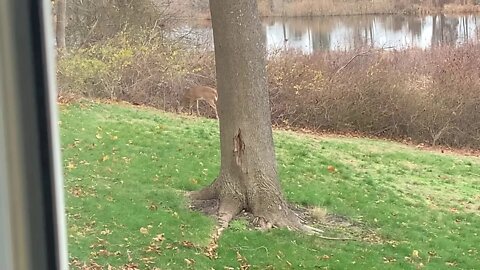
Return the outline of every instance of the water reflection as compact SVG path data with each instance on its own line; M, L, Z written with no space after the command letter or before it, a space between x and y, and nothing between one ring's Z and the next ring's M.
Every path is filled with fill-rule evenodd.
M355 16L341 16L306 18L272 18L264 19L263 24L266 35L267 47L271 50L275 49L294 48L309 54L314 51L349 50L365 46L402 48L411 47L427 48L444 44L452 45L476 41L480 39L480 15L469 15L453 16L440 14L429 16L385 15ZM68 8L67 40L68 46L82 46L116 36L120 32L128 28L134 33L142 34L147 29L158 31L158 36L168 35L180 37L190 44L198 44L207 45L207 49L213 50L213 36L210 21L179 27L182 23L180 19L175 19L175 12L171 10L167 0L163 6L157 1L144 0L130 1L119 0L105 1L83 0L72 0Z
M280 48L295 48L307 53L320 50L350 50L361 47L369 46L378 47L391 47L399 49L409 47L427 48L443 44L454 45L478 40L479 32L480 16L471 15L459 16L437 15L421 17L417 16L389 15L381 16L344 16L309 18L274 18L264 20L267 46L271 49Z
M267 47L271 50L292 48L300 50L307 54L316 51L352 50L358 48L366 47L403 49L408 47L427 48L443 44L448 45L455 45L470 42L480 41L480 15L473 15L453 16L440 14L429 16L381 15L375 16L343 16L308 18L270 18L264 19L263 24L265 30ZM213 36L211 25L203 23L202 25L189 26L179 29L178 36L188 36L196 41L206 43L208 48L213 50Z

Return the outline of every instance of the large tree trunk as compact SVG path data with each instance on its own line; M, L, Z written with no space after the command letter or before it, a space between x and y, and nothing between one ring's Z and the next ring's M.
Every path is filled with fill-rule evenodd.
M66 18L66 0L57 0L56 7L56 36L57 48L61 50L65 48L66 46L65 38Z
M257 8L257 0L210 0L210 6L213 25L219 105L221 146L221 168L218 178L208 187L191 195L193 199L219 199L219 221L224 228L232 218L242 210L248 211L257 217L258 225L264 228L279 226L297 228L301 226L299 220L288 207L281 190L277 174L271 124L269 100L267 86L265 59L266 52L264 34L262 30Z

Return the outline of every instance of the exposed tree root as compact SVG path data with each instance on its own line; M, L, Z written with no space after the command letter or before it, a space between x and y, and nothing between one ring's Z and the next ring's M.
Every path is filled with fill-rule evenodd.
M349 238L341 238L329 237L321 235L316 235L316 237L318 237L322 239L329 240L347 241L352 241L355 239Z
M320 229L310 226L306 225L303 225L302 230L307 233L317 234L324 233L324 231Z
M198 191L194 191L187 193L188 197L192 200L207 200L218 199L217 184L218 186L217 181L214 181L211 185L204 188Z
M236 188L230 186L226 189L221 189L220 187L226 178L221 176L209 186L199 191L191 192L188 195L191 200L196 202L203 201L211 201L214 203L204 204L209 206L208 212L200 208L202 211L212 215L216 215L218 224L212 234L209 244L205 250L205 254L210 258L216 258L216 250L218 247L218 240L225 229L228 228L230 222L243 211L253 218L250 220L252 225L259 230L269 230L273 228L287 228L291 230L307 233L319 238L327 240L347 241L355 239L344 237L331 237L323 235L324 231L320 229L307 225L304 220L285 203L283 202L277 206L271 207L266 210L264 208L256 209L250 208L247 202L248 200L244 194L238 193Z
M344 241L355 240L351 238L335 237L330 237L322 235L321 233L324 233L324 231L307 225L303 225L302 231L303 231L306 233L314 235L316 237L327 240L335 240Z
M228 199L220 199L220 202L218 214L218 225L222 231L228 227L230 222L236 215L240 213L243 208L241 202L232 198Z
M354 241L354 238L342 237L331 237L323 235L326 231L305 224L294 222L273 223L266 219L262 217L255 216L251 221L251 224L256 228L260 230L269 230L273 228L285 227L291 230L300 231L314 236L323 239L327 240L344 241ZM219 206L217 211L215 211L217 218L218 225L215 228L211 235L211 239L205 251L205 253L208 257L213 258L216 256L216 250L218 247L218 240L221 236L224 230L228 228L229 224L242 209L237 208L237 209L226 210L225 206L221 212Z

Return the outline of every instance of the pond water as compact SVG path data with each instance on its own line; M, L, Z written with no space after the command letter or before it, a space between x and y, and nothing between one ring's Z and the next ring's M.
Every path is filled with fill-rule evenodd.
M476 42L480 40L480 15L445 15L441 14L427 16L393 15L332 16L328 17L302 18L265 18L263 22L267 46L270 50L279 49L297 49L307 53L318 51L351 50L362 47L391 48L401 49L410 47L427 48L443 44L456 45L471 42ZM202 40L212 47L213 37L211 26L207 23L200 25L190 26L184 30L194 32L198 41Z

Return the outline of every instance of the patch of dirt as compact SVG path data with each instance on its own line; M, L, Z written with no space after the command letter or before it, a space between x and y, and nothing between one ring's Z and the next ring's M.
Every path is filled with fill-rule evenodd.
M375 229L370 227L364 222L350 218L350 217L333 213L327 213L324 209L325 215L317 216L318 208L308 208L296 205L290 205L290 208L300 217L304 224L324 231L322 235L334 238L344 238L371 243L376 243L380 244L386 242L378 234Z
M354 220L346 216L340 215L333 213L326 213L320 216L316 213L318 208L308 208L297 205L289 205L290 209L300 218L303 224L313 227L322 231L321 235L327 237L340 240L351 240L362 241L370 243L376 243L380 244L386 242L375 231L375 229L369 227L364 223L360 221ZM190 202L190 209L194 211L200 212L208 216L217 217L219 204L218 200L194 200ZM257 229L254 222L255 218L250 212L242 211L232 220L246 220L250 226L249 229Z
M194 211L200 212L208 216L216 216L218 213L219 206L219 202L216 198L212 200L191 200L190 203L189 208Z

